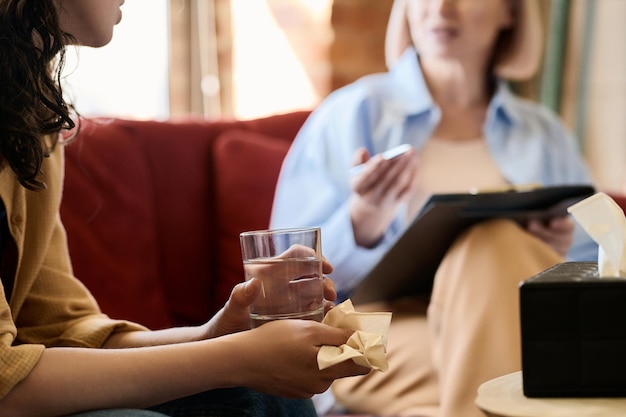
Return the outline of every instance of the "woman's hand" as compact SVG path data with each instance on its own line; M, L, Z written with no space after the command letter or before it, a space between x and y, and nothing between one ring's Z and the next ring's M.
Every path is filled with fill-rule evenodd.
M538 220L533 220L529 221L526 227L527 231L535 236L554 249L557 253L563 257L565 257L573 241L573 235L575 227L574 221L571 218L566 216L567 217L556 217L551 219L547 222L543 222Z
M233 289L229 298L222 309L208 322L203 327L204 339L206 339L250 329L250 316L249 307L257 298L260 294L261 290L261 283L257 278L237 284ZM334 281L324 275L323 282L324 286L325 312L331 309L337 297ZM331 264L323 257L322 264L322 270L323 274L328 274L332 272L333 268Z
M360 246L371 247L381 238L396 214L397 208L410 192L414 182L418 165L417 155L413 148L399 157L387 160L380 155L376 155L370 158L368 151L364 148L359 148L355 154L353 161L354 165L365 163L365 167L363 171L351 179L351 186L353 190L350 211L355 240Z
M339 346L346 343L353 331L331 327L311 320L279 320L266 323L250 332L240 335L248 340L237 343L237 360L242 362L241 366L242 372L237 374L235 384L249 387L263 392L288 398L308 398L315 394L324 392L335 379L350 376L367 374L370 369L355 364L351 359L323 370L318 370L317 355L322 345Z
M334 307L335 302L337 298L337 294L335 285L333 280L326 276L325 275L323 279L324 291L324 314Z

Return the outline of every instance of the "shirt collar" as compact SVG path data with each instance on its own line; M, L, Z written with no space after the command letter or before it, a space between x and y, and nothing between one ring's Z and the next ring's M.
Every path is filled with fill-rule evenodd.
M518 101L519 99L513 94L505 80L499 79L497 81L496 91L489 105L487 117L487 121L494 120L502 121L512 125L520 123L522 121L522 117L520 113Z
M422 73L417 54L413 48L409 46L394 66L389 70L395 102L397 106L401 106L408 115L414 115L434 110L436 106L430 94Z
M398 61L389 71L396 105L402 108L407 115L416 115L437 109L437 105L433 100L425 81L419 62L418 56L413 47L408 47ZM496 120L511 124L515 124L521 122L521 116L517 106L517 99L508 86L506 80L496 79L496 91L489 105L487 120Z

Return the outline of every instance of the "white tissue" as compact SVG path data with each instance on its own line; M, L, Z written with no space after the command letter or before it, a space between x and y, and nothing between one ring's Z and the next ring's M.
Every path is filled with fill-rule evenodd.
M599 192L569 207L568 211L599 246L598 257L598 269L600 277L613 277L626 276L626 219L621 208L614 200L604 193Z

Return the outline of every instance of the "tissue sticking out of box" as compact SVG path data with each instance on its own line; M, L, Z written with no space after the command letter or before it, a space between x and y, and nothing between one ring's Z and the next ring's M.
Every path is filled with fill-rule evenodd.
M599 192L569 207L568 211L599 246L598 257L598 271L600 277L613 277L626 276L626 219L620 206L610 197L604 193Z

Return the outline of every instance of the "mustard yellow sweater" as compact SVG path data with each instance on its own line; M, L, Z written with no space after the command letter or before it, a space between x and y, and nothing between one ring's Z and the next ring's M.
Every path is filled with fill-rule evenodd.
M101 312L95 300L79 280L74 277L69 256L65 231L60 219L59 209L63 185L64 168L63 145L58 145L50 158L46 158L43 165L44 179L48 189L40 191L29 191L21 186L9 166L4 162L0 167L0 196L6 208L9 229L17 248L15 280L9 306L3 288L0 284L0 398L4 397L15 385L27 376L39 359L44 348L57 346L76 347L100 347L112 332L118 332L143 329L143 327L129 322L112 320Z

